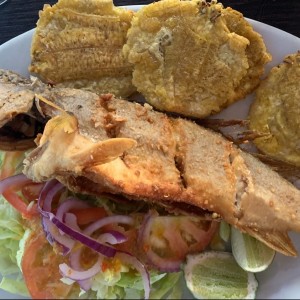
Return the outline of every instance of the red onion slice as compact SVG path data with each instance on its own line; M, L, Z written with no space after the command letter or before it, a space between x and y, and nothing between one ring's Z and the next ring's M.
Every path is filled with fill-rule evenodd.
M212 238L217 227L214 222L210 222L209 228L205 229L192 222L203 221L194 219L188 216L174 217L176 216L159 216L157 212L151 210L145 217L142 225L139 231L138 239L142 251L144 251L150 264L157 269L164 272L178 272L187 254L202 251L207 247ZM160 255L160 251L166 251L163 256Z
M66 224L75 230L79 231L80 232L81 230L77 223L77 217L72 213L65 213L64 220L65 224ZM60 233L63 234L65 234L61 231L60 229Z
M97 274L101 271L101 266L102 260L100 256L99 257L96 263L90 268L86 270L82 271L78 271L72 268L65 263L59 265L59 268L62 275L63 276L70 279L77 281L81 281L86 280L91 278Z
M81 231L77 223L77 219L75 215L67 212L72 209L82 209L90 207L87 203L84 202L73 197L69 197L62 203L60 205L57 210L56 215L57 218L76 230ZM61 234L65 234L61 231L60 232Z
M80 259L82 248L83 247L77 247L79 248L75 247L77 248L73 250L70 254L70 259L71 267L75 269L76 270L80 271L83 270L81 266Z
M126 241L127 241L127 237L121 233L117 231L111 230L100 235L97 239L99 242L104 243L108 243L112 245L123 243Z
M72 268L77 271L83 271L83 269L81 266L80 259L82 248L83 247L79 247L79 248L73 250L70 254L70 263ZM82 289L85 291L87 291L91 288L92 284L92 279L88 279L84 280L79 280L77 281L81 288Z
M86 292L90 290L92 286L93 280L92 282L92 278L84 280L79 280L77 281L80 286L82 290L86 291Z
M116 255L120 260L133 266L141 275L143 282L144 290L145 292L144 297L145 299L149 299L150 293L150 287L151 289L150 281L150 277L148 272L145 267L138 259L131 255L127 253L123 252L118 252Z
M0 194L1 194L8 189L16 189L20 188L25 185L33 181L27 178L24 174L19 174L17 175L11 176L4 179L0 181Z
M149 261L153 266L161 271L166 272L176 272L180 271L182 260L173 260L171 261L163 258L159 256L154 252L153 251L151 247L147 247L146 255L149 260ZM147 239L149 239L151 231L154 218L159 216L157 212L155 211L149 211L149 212L145 217L142 225L139 232L138 239L139 243L143 245L145 244Z
M116 253L116 249L113 248L107 245L105 245L92 238L85 234L71 228L67 225L60 221L56 216L51 213L48 213L48 217L49 217L51 222L59 229L72 238L76 240L85 245L91 249L105 256L110 257L114 257Z
M63 236L49 219L50 219L52 202L54 197L60 190L64 188L64 186L56 180L52 180L47 182L43 188L40 194L38 201L38 208L43 217L42 222L43 228L47 239L52 246L54 241L58 242L63 248L63 255L68 254L73 247L75 243L73 239L67 236Z
M148 251L147 249L147 256L151 264L157 268L159 270L163 272L169 272L167 273L175 272L179 272L180 270L181 265L183 261L181 260L168 260L161 257L156 254L153 250L149 249Z
M54 241L55 241L64 247L63 255L64 255L68 254L75 244L75 241L68 236L59 234L59 231L55 225L48 219L44 217L43 218L43 227L46 234L47 239L52 245Z
M161 271L166 272L178 272L180 269L180 265L181 267L182 260L179 260L169 261L160 257L155 253L152 251L151 247L147 248L146 254L149 261L153 266ZM151 231L154 218L159 216L157 212L155 211L149 211L149 212L145 217L139 232L138 238L139 244L144 245L146 241L150 236Z
M63 221L64 214L68 212L72 209L82 209L90 207L87 203L77 199L73 197L69 197L59 206L56 213L56 217L62 221Z
M51 207L53 199L57 192L64 188L64 187L61 183L56 180L52 180L48 182L47 182L43 188L40 194L38 201L38 208L39 210L43 216L48 217L47 212L51 212Z
M64 223L59 219L52 213L50 212L51 208L52 201L57 192L61 190L64 186L56 180L52 180L47 182L45 186L41 192L38 202L38 207L40 212L44 217L48 219L60 230L71 238L78 241L97 252L105 256L110 257L114 257L116 253L115 249L109 246L101 244L96 240L82 233L77 230L72 228ZM62 244L67 248L69 248L70 244L66 245Z
M49 222L48 224L49 220L50 219L46 219L48 218L42 216L42 227L45 234L46 238L50 244L51 246L55 242L54 238L50 233L48 228Z
M123 252L119 252L114 248L104 244L90 237L91 234L103 226L114 223L130 225L134 225L134 220L132 217L120 215L110 216L97 221L88 226L82 233L74 219L74 214L67 213L70 208L76 202L67 202L64 206L59 208L58 217L51 212L52 201L57 192L64 186L55 180L51 180L44 187L40 195L38 202L38 206L40 213L44 216L43 221L46 233L52 237L67 248L72 249L76 241L105 256L111 258L117 255L123 262L131 264L142 276L145 293L145 299L148 299L150 294L150 279L149 274L144 266L139 260L128 253ZM88 270L82 270L80 264L80 251L74 251L76 252L72 255L71 263L76 269L71 267L66 264L61 264L59 267L63 277L69 278L78 282L84 290L88 290L91 286L91 278L101 271L101 263L102 259L100 255L97 262ZM99 239L106 243L115 244L125 242L126 238L122 233L115 231L109 231L99 236ZM68 224L63 223L64 215ZM68 236L59 234L60 231ZM83 205L78 203L79 206Z
M133 218L129 216L119 215L112 215L114 216L109 216L96 221L87 227L83 232L84 234L89 235L90 235L97 230L106 225L116 223L130 225L134 225L134 220Z

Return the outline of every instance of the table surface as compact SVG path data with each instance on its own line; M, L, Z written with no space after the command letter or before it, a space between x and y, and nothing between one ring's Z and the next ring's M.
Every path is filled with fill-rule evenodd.
M300 0L239 0L231 1L223 0L222 2L226 7L229 6L243 13L245 17L260 21L278 28L300 37ZM42 9L44 3L53 4L57 2L56 0L9 0L4 4L0 6L0 45L12 38L35 27L38 17L38 11ZM140 0L114 0L115 5L147 4L154 1Z

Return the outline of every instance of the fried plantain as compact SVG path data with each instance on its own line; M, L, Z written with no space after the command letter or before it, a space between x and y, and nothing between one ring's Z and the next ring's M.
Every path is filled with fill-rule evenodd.
M270 55L266 52L266 48L260 35L254 32L250 24L238 13L233 10L224 9L222 5L216 1L209 3L205 1L165 0L145 6L133 17L132 26L129 30L127 42L123 49L124 54L134 66L133 83L151 105L161 110L179 113L188 116L201 118L216 113L234 101L243 98L255 88L263 71L263 67L270 59Z
M259 85L261 78L260 78L264 71L264 67L271 59L271 55L266 51L266 47L264 42L260 34L254 31L252 27L249 23L243 16L241 13L229 7L221 11L226 21L226 24L231 32L233 32L248 39L250 43L246 50L246 54L248 59L249 67L246 74L242 79L238 87L235 91L237 97L243 98L248 94L255 90L255 88Z
M61 0L53 6L45 5L43 11L40 12L36 30L33 39L31 51L31 64L29 70L44 81L58 86L78 88L89 90L99 94L107 92L111 92L118 96L126 97L133 93L135 89L132 84L132 68L121 52L126 39L127 30L130 26L133 12L128 10L114 7L112 0Z
M264 153L272 157L295 165L300 166L300 52L292 54L285 57L283 62L278 66L273 68L265 80L261 84L257 90L255 100L250 108L249 117L251 130L257 131L261 136L253 141L259 149Z

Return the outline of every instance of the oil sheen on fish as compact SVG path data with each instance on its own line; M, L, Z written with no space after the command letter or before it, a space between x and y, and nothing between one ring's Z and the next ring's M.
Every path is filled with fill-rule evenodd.
M258 160L244 152L220 135L190 121L179 118L173 118L153 110L151 106L133 103L115 98L111 95L99 96L89 92L71 89L51 89L41 95L62 108L62 110L38 100L40 109L43 114L52 118L46 125L44 133L37 138L38 147L30 153L25 161L24 174L36 181L43 181L55 178L67 185L70 189L77 192L98 195L105 193L120 194L130 199L148 201L164 205L177 203L190 205L210 212L214 212L226 221L242 231L250 234L280 252L294 257L297 253L288 236L288 231L300 231L300 191ZM118 154L113 148L121 149ZM105 157L101 162L100 156Z
M15 74L1 70L0 75L1 101L0 120L8 116L5 106L10 105L11 118L3 122L4 126L21 114L47 122L43 134L38 134L36 140L38 147L31 151L26 159L24 172L36 182L56 178L67 185L72 191L96 195L105 193L120 194L130 199L150 201L172 209L187 207L189 213L205 211L221 217L229 223L261 240L273 248L287 255L296 255L296 251L287 235L288 231L300 231L300 217L299 213L300 191L254 157L242 151L219 134L204 128L192 122L179 118L171 118L162 113L156 112L148 104L142 105L115 98L111 95L101 96L83 90L50 88L37 81L32 83ZM24 109L17 111L19 101L13 101L20 91L30 94L30 99Z

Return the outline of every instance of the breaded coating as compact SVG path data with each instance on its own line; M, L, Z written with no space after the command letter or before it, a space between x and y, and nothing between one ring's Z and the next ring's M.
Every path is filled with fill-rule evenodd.
M130 63L134 64L133 82L139 92L143 94L148 102L156 108L165 111L175 112L183 115L202 118L218 112L231 103L244 97L255 88L262 73L264 64L270 59L260 35L254 32L252 28L241 14L229 9L224 9L222 5L216 1L209 3L202 1L163 0L146 6L139 11L133 19L131 28L128 32L128 40L123 50Z
M255 100L251 106L249 114L250 124L250 129L264 135L255 139L254 142L259 149L264 153L272 157L295 165L300 167L300 50L298 53L292 54L285 57L283 62L278 66L273 68L265 80L261 84L257 90Z
M202 213L215 213L229 223L261 240L274 249L288 255L297 255L287 234L291 230L300 231L300 210L299 212L300 191L254 157L242 151L220 135L197 125L193 122L179 118L176 119L155 111L148 104L142 105L106 95L101 97L85 91L70 89L52 89L42 93L44 97L72 114L57 126L57 115L61 113L51 106L40 101L41 112L46 116L55 117L46 124L44 133L38 141L38 147L28 154L25 161L25 174L36 182L56 178L75 192L101 196L104 193L120 194L132 200L144 200L168 207L189 207L189 215L202 209ZM86 104L82 108L82 98Z
M2 71L1 86L4 98L3 105L12 108L15 112L21 102L9 100L15 99L21 90L23 95L32 93L31 103L28 99L28 107L36 108L36 118L52 119L46 123L43 134L39 134L35 140L38 147L29 152L26 158L24 173L36 182L56 178L67 185L72 191L100 196L104 193L120 194L132 200L154 202L167 208L170 212L207 215L219 217L241 230L250 234L275 249L287 255L297 255L287 233L291 230L300 232L300 213L299 209L300 191L250 154L245 153L219 134L204 128L193 122L179 118L172 118L162 113L154 111L149 104L142 105L113 97L111 94L102 96L78 89L58 88L50 88L37 82L33 84L10 72ZM23 111L31 115L35 112L28 108ZM3 112L4 120L8 113L4 108ZM9 105L15 103L16 107Z
M61 0L53 6L45 5L43 11L40 11L39 17L31 48L31 63L29 70L46 82L63 87L71 87L89 90L99 94L110 92L117 96L126 97L133 93L135 89L132 84L132 68L121 52L126 39L126 35L134 12L114 7L112 0Z
M34 140L40 128L38 120L33 110L34 95L32 83L28 80L13 72L0 69L0 149L7 151L27 150L35 146Z

